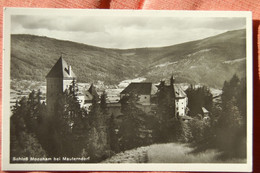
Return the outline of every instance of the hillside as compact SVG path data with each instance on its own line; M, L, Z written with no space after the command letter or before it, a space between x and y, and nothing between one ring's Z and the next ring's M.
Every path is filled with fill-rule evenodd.
M28 35L12 35L11 40L11 78L16 79L39 80L44 81L47 74L52 67L59 58L61 54L72 67L77 76L79 81L88 82L92 82L99 80L114 83L130 77L134 76L136 71L138 71L143 67L141 63L121 55L120 51L109 49L105 49L67 41L63 41L50 38Z
M224 81L230 79L233 74L237 73L239 77L245 76L246 52L246 35L245 30L231 31L215 36L200 40L166 47L150 48L127 49L125 50L101 48L73 42L60 40L44 37L29 35L11 35L11 79L20 79L44 81L47 74L51 68L61 55L61 54L72 67L80 82L94 82L98 80L103 81L107 84L117 84L122 80L140 77L145 77L148 81L157 82L164 78L168 78L172 73L176 78L177 82L201 83L213 87L221 88Z

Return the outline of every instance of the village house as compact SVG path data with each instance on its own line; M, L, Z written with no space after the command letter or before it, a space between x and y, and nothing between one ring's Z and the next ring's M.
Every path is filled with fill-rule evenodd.
M175 111L177 116L185 116L187 113L188 98L186 94L179 85L175 85L174 83L175 100Z

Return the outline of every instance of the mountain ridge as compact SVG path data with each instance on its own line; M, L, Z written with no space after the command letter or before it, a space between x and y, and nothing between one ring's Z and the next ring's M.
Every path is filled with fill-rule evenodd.
M241 77L245 77L245 61L238 61L234 63L222 63L246 57L246 38L245 29L240 30L230 31L218 35L194 41L163 47L142 48L128 49L117 49L103 48L70 41L60 40L43 36L25 35L21 34L11 35L11 79L20 79L44 81L46 75L61 55L72 67L80 82L90 82L103 81L107 84L118 84L120 81L137 77L146 77L147 81L156 82L168 77L172 74L176 77L176 82L201 83L210 86L220 88L225 80L229 80L235 72ZM218 79L215 77L221 75Z

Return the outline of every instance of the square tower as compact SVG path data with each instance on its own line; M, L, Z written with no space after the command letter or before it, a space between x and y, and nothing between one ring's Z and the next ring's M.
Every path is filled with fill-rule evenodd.
M60 57L59 59L49 72L46 77L47 83L47 98L46 96L47 102L47 107L48 115L53 115L55 111L55 107L57 102L58 102L58 96L64 92L72 83L73 80L76 80L76 76L69 65L67 63L64 59L65 58Z

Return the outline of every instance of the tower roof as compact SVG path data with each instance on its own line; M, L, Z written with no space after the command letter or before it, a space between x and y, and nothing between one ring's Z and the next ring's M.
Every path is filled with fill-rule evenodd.
M56 63L52 68L48 74L47 74L46 78L62 78L67 79L65 78L69 79L76 78L76 76L69 65L67 63L61 56L58 61Z

